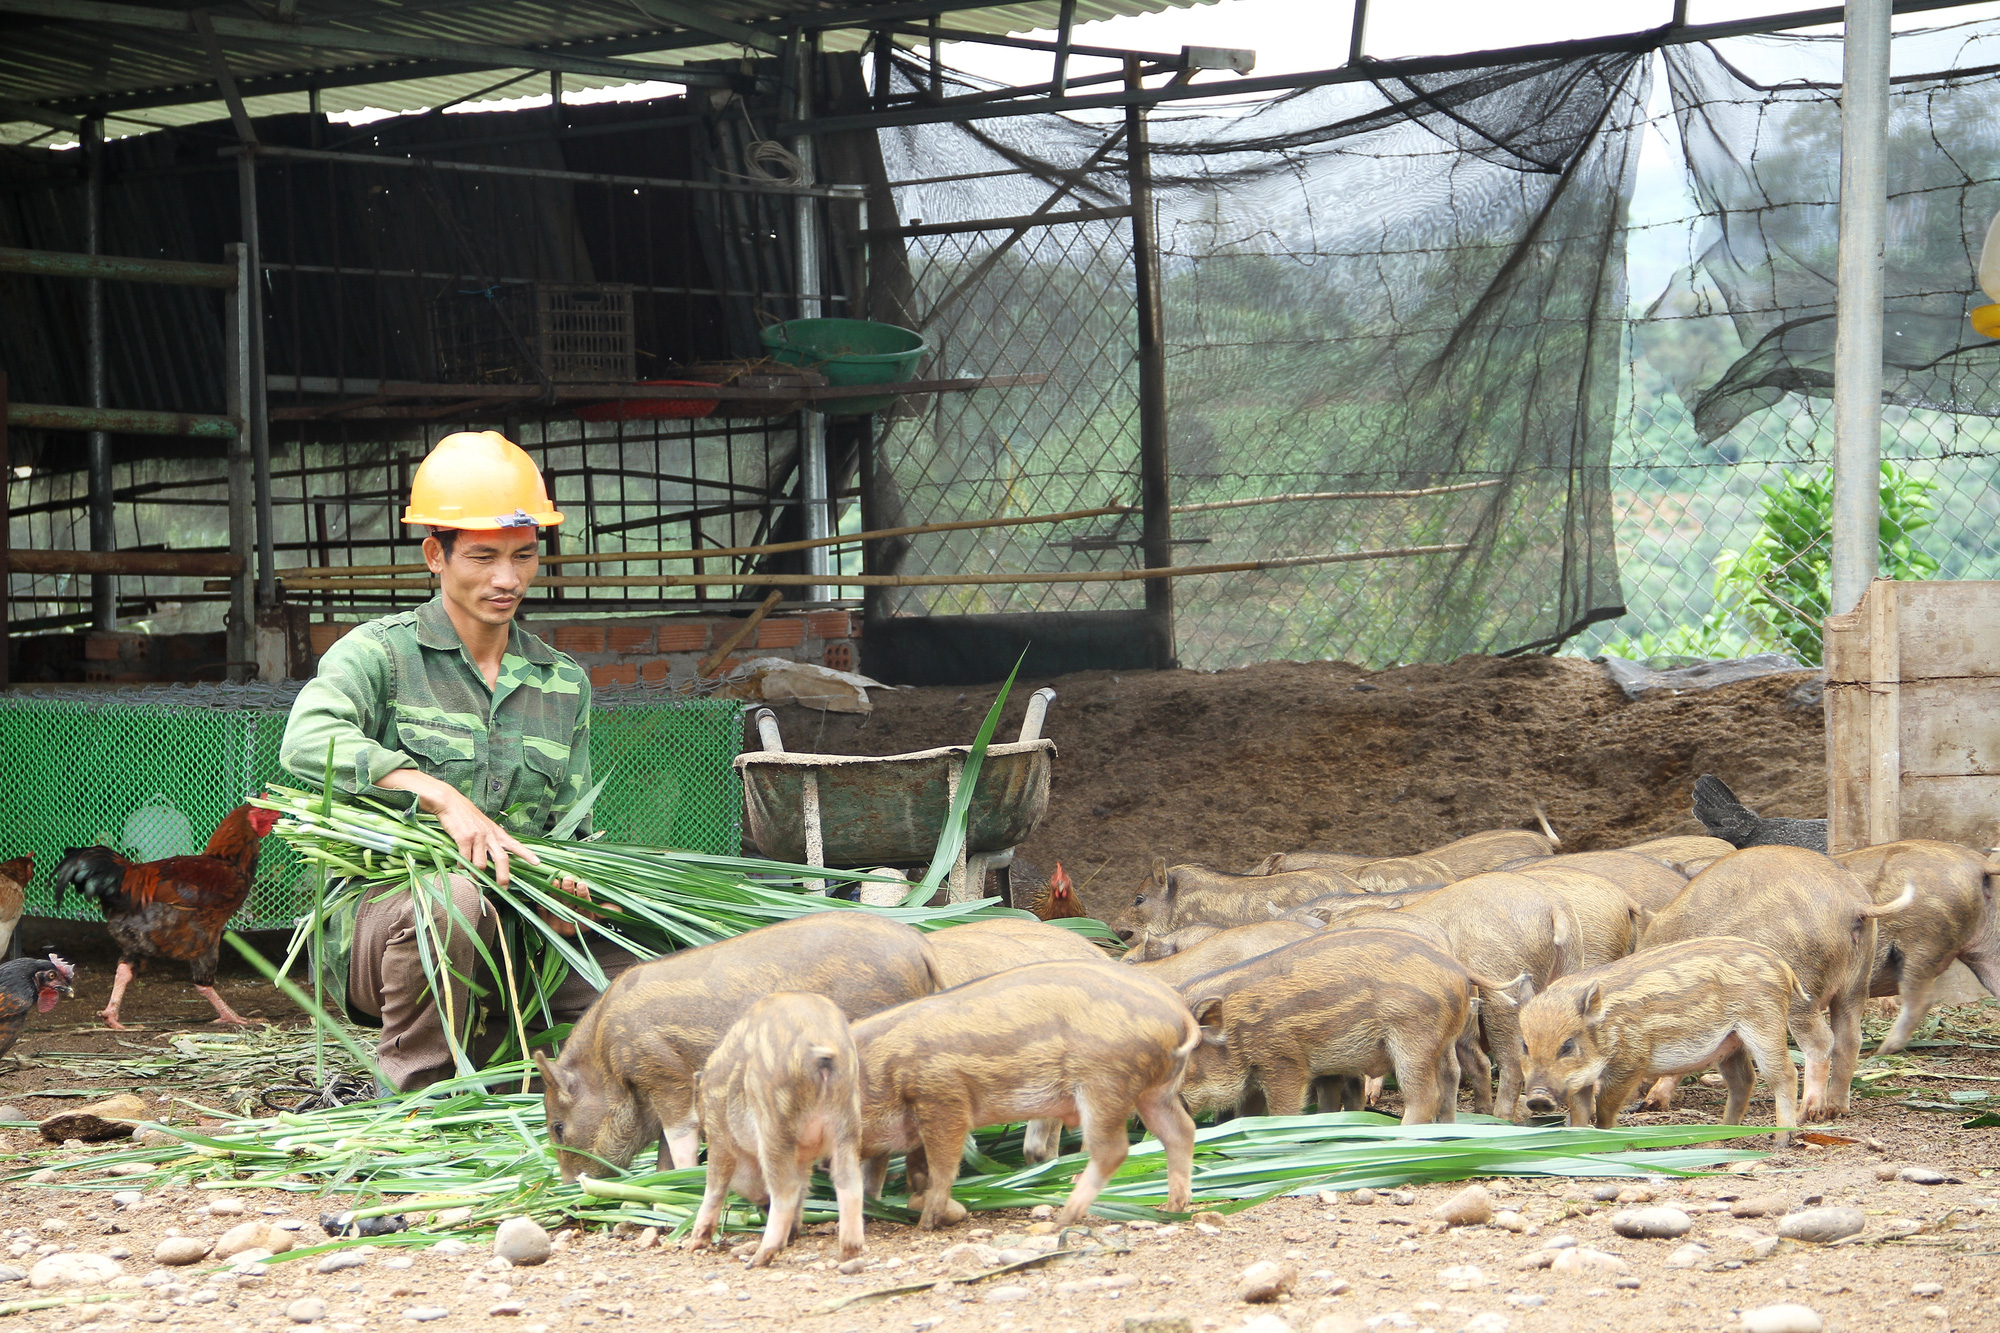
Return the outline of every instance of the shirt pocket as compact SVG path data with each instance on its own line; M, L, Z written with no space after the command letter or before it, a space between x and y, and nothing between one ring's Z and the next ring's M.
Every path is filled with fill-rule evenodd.
M414 757L424 771L469 794L475 778L480 756L479 736L472 729L447 722L403 718L398 720L397 746Z
M519 793L523 799L533 802L536 808L534 824L539 827L547 827L555 805L567 795L571 747L565 743L525 734L522 738L522 754L524 766L533 776L529 789Z

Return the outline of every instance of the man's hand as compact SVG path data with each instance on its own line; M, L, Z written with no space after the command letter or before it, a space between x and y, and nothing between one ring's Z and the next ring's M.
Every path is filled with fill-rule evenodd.
M473 804L470 799L451 786L414 768L403 768L385 775L375 785L390 789L410 791L416 795L421 809L437 817L442 828L454 841L461 855L477 869L485 870L490 863L495 881L503 887L510 883L510 856L518 856L531 865L540 865L539 857Z
M592 900L588 884L572 877L564 876L554 880L554 888L588 902ZM568 938L574 938L578 932L577 923L559 916L551 910L544 909L541 914L545 922L558 934ZM592 920L597 919L594 913L585 912Z

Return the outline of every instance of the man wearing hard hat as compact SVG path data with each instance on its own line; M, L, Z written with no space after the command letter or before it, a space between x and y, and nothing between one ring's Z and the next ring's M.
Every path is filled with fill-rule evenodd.
M287 770L311 782L329 779L338 791L413 804L437 818L472 864L508 884L510 857L540 863L515 835L549 832L591 787L589 678L575 662L520 627L514 619L538 570L538 528L560 524L537 467L524 451L494 431L445 436L419 467L403 522L430 528L422 547L439 594L424 606L359 625L331 647L292 707L280 755ZM378 899L365 896L352 920L334 925L329 972L347 978L347 1006L356 1021L382 1028L377 1053L384 1080L407 1092L457 1072L439 1007L424 974L413 895L386 892ZM478 940L490 946L498 920L469 877L452 876L452 921L440 909L432 938L445 940L452 1015L469 1016L467 986L481 949L463 923L477 923ZM575 974L549 1001L556 1023L575 1021L598 993ZM593 949L611 976L633 962L629 955L600 946ZM585 887L563 880L569 891L588 898Z

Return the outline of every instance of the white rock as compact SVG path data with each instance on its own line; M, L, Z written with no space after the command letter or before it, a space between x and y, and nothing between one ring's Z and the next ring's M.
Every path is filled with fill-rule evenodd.
M124 1190L113 1193L111 1197L114 1204L121 1208L128 1208L140 1203L145 1196L140 1192L135 1190Z
M984 1300L989 1303L1009 1303L1030 1300L1035 1295L1029 1287L1014 1285L1004 1285L991 1288L984 1294Z
M1657 1239L1676 1239L1686 1234L1692 1228L1692 1219L1685 1213L1673 1207L1645 1207L1618 1212L1611 1219L1611 1227L1618 1235L1630 1238Z
M497 1229L494 1238L494 1254L517 1266L535 1265L545 1262L550 1256L552 1243L547 1232L532 1219L524 1216L516 1216L503 1221Z
M438 1242L431 1247L431 1253L442 1256L452 1257L468 1253L472 1248L467 1242L453 1238L449 1238Z
M360 1267L366 1263L366 1256L355 1250L341 1250L325 1254L318 1261L314 1270L320 1274L329 1274Z
M218 1216L243 1214L247 1211L245 1203L241 1199L233 1197L220 1197L210 1200L207 1206L208 1212L212 1215Z
M1238 1329L1235 1333L1293 1333L1290 1324L1276 1314L1263 1314L1250 1319Z
M1462 1333L1507 1333L1511 1322L1504 1316L1496 1312L1488 1311L1473 1316L1463 1327Z
M948 1267L972 1269L986 1269L1000 1266L1007 1261L1002 1259L999 1251L990 1246L971 1242L952 1245L939 1255L939 1261Z
M1274 1261L1266 1260L1251 1264L1238 1275L1237 1299L1253 1304L1274 1302L1290 1292L1297 1284L1299 1272L1295 1264L1288 1261Z
M1044 1221L1053 1220L1056 1211L1052 1205L1046 1204L1040 1204L1031 1209L1030 1216L1030 1221Z
M1820 1207L1793 1213L1781 1219L1778 1225L1778 1237L1812 1243L1830 1243L1861 1232L1865 1226L1865 1216L1858 1208Z
M1684 1269L1697 1267L1707 1259L1709 1251L1702 1246L1690 1243L1680 1246L1666 1259L1666 1267L1673 1269Z
M1468 1291L1487 1284L1488 1279L1478 1267L1470 1265L1447 1267L1437 1273L1437 1280L1451 1291Z
M1448 1227L1483 1225L1493 1217L1492 1197L1483 1186L1475 1184L1463 1189L1432 1211L1433 1215L1446 1223Z
M172 1266L183 1266L197 1263L208 1255L210 1248L209 1242L198 1237L178 1236L162 1239L154 1248L154 1258L157 1263Z
M1913 1166L1903 1168L1896 1173L1896 1179L1908 1183L1929 1186L1948 1183L1951 1179L1943 1173L1927 1167Z
M269 1254L283 1253L295 1247L297 1241L292 1234L261 1220L243 1222L227 1231L215 1242L214 1254L217 1259L230 1259L242 1252L259 1248Z
M324 1318L328 1308L327 1304L323 1299L316 1297L305 1297L293 1301L286 1308L286 1317L295 1323L304 1324L315 1323Z
M1491 1225L1514 1234L1519 1234L1526 1230L1530 1223L1517 1212L1503 1210L1492 1218Z
M445 1307L412 1307L404 1311L404 1319L419 1322L429 1322L445 1318L450 1313Z
M28 1273L29 1287L39 1290L60 1290L101 1286L122 1274L120 1265L104 1255L82 1252L69 1252L51 1255L40 1260Z
M1587 1273L1612 1272L1621 1274L1629 1271L1629 1267L1624 1260L1610 1254L1583 1248L1576 1248L1559 1251L1549 1266L1552 1272L1573 1275Z
M1743 1333L1820 1333L1825 1325L1820 1315L1808 1307L1795 1304L1779 1304L1746 1310L1742 1316Z

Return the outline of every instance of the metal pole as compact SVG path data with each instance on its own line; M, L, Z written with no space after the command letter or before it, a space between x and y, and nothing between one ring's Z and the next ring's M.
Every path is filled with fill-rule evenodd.
M1856 0L1846 8L1841 125L1842 134L1835 362L1831 613L1853 611L1878 573L1885 225L1887 205L1886 143L1889 83L1891 0Z
M109 432L98 430L87 433L89 504L89 535L91 550L106 552L115 548L111 438ZM86 358L87 390L90 406L101 409L108 406L106 358L107 354L102 282L94 277L86 281ZM84 122L83 144L87 170L85 198L85 252L92 255L103 253L103 150L102 119L92 117ZM93 575L90 582L92 625L97 630L116 630L116 576Z
M240 571L230 577L230 608L226 623L227 679L237 684L247 679L254 656L255 600L250 556L254 540L253 489L254 459L247 429L232 437L228 455L228 510L229 550L243 561ZM252 353L254 277L246 246L234 242L224 247L225 258L236 268L237 284L225 305L225 411L247 421L251 397L254 360Z
M9 559L11 521L9 488L13 479L9 449L6 406L8 396L6 371L0 369L0 691L6 691L10 682L10 639L9 626L11 587L11 573Z
M258 556L257 581L257 606L274 606L278 599L275 571L271 470L263 332L261 251L257 205L256 156L255 146L246 144L237 159L240 223L247 278L239 268L239 293L242 299L250 365L245 390L243 417L253 462L252 492L254 496L255 540Z
M1150 170L1150 140L1145 108L1135 105L1126 108L1126 138L1135 278L1143 561L1146 568L1164 568L1172 564L1171 513L1162 298ZM1145 606L1149 620L1149 656L1155 669L1168 669L1176 664L1172 579L1162 577L1145 582ZM1140 61L1126 59L1127 88L1140 87Z
M1351 66L1359 62L1363 52L1368 0L1354 0L1349 52L1346 64Z
M826 418L824 413L807 409L799 413L800 467L805 536L810 539L831 536L832 526L826 446ZM813 198L801 195L793 199L799 318L819 318L823 311L817 205ZM792 45L798 61L796 82L798 118L802 121L811 119L814 43L802 35ZM793 139L792 151L801 163L801 183L810 184L815 176L814 141L808 134ZM822 577L829 572L829 547L816 547L807 552L806 573ZM805 600L812 603L831 599L832 589L816 586L806 589Z

